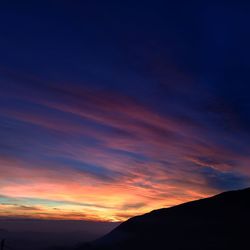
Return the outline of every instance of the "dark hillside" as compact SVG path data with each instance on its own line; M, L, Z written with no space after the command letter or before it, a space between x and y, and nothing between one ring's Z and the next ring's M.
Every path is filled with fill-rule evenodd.
M241 249L250 249L250 188L242 190L226 192L210 198L195 201L183 204L173 207L156 210L141 216L134 217L125 222L120 225L110 233L96 241L79 249L117 249L125 250L142 249L159 249L180 250L188 249L192 250Z

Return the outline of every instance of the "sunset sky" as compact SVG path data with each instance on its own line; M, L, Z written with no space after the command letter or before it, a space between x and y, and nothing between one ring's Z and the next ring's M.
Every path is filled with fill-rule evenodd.
M0 2L0 218L27 218L122 221L132 216L215 194L225 190L244 188L250 186L250 76L250 50L249 7L242 4L206 4L202 1L191 4L188 0L181 4L152 1L75 1L11 1Z

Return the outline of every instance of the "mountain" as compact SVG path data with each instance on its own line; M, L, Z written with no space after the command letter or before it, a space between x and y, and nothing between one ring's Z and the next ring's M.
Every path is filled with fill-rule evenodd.
M212 197L186 203L169 208L158 209L143 215L134 217L121 224L107 235L93 242L83 246L77 249L108 250L128 250L149 249L156 250L160 249L173 250L232 250L230 249L239 250L250 249L250 188L242 190L226 192Z

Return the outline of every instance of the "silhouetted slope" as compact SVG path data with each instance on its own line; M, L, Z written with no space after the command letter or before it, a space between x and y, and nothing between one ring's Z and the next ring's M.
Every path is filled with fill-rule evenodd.
M203 250L212 249L210 250L232 249L236 250L243 249L250 249L250 188L242 190L226 192L210 198L195 201L183 204L173 207L156 210L141 216L134 217L125 222L120 225L110 233L98 240L81 249L106 249L115 250L152 249L156 249L183 250L181 249Z

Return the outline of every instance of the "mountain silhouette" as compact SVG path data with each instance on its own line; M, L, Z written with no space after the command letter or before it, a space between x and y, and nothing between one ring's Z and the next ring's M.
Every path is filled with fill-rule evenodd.
M134 217L121 224L107 235L95 241L78 248L78 249L109 250L120 250L149 249L156 250L160 249L173 250L228 250L232 249L237 250L250 249L250 188L242 190L225 192L212 197L186 203L169 208L158 209L143 215Z

